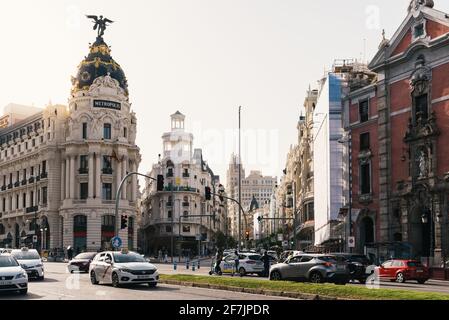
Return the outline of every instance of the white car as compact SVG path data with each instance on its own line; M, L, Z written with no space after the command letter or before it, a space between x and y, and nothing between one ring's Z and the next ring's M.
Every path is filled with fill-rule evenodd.
M26 271L23 269L15 258L9 254L0 254L0 292L7 291L18 291L22 294L26 294L28 289L28 277Z
M13 249L10 254L18 261L21 266L27 273L29 278L35 278L40 280L44 280L44 267L43 262L37 250L33 249L24 248L20 249Z
M256 274L263 277L264 269L264 265L259 254L249 253L239 253L239 261L238 272L240 276L244 276L247 274ZM229 273L233 274L235 271L235 261L236 257L235 253L233 253L223 258L222 262L220 263L220 267L223 274Z
M97 254L91 263L89 269L91 283L95 285L101 282L110 283L115 287L125 284L147 284L151 287L156 287L159 279L159 275L156 267L139 254L125 250L120 251L108 251Z

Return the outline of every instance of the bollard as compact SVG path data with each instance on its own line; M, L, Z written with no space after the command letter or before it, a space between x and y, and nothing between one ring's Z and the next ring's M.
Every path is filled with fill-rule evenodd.
M200 269L200 260L199 258L198 263L197 269Z
M173 265L175 272L177 269L177 263L178 262L174 261L174 265Z
M192 271L195 271L195 262L192 262Z
M189 267L189 262L190 261L186 260L186 268L188 271Z

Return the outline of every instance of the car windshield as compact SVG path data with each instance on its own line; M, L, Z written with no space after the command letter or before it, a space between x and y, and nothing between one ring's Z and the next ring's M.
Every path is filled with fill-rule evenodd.
M251 260L259 261L261 258L261 256L259 255L252 255L248 256L248 259Z
M115 263L121 263L140 262L146 262L146 260L140 255L132 253L125 254L119 253L113 253Z
M422 267L422 264L420 262L416 261L410 261L407 263L408 267Z
M14 267L18 266L18 264L16 260L13 257L9 256L0 256L0 268L5 267Z
M40 258L39 254L37 252L29 251L12 251L11 255L12 254L17 260L39 260Z
M78 254L75 258L76 259L89 259L89 260L94 258L96 254L97 253L80 253L82 254Z
M369 260L366 256L362 255L355 255L348 258L350 259L348 260L358 262L364 264L369 264Z

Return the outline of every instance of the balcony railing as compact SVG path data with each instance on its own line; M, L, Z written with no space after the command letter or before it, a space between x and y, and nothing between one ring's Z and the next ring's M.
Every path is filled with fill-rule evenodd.
M20 182L18 181L17 181L14 183L14 187L19 187L20 186Z
M25 179L21 181L21 185L23 186L27 184L27 180Z
M40 177L42 178L40 179L44 179L48 178L48 173L47 172L43 172Z
M111 168L103 168L102 171L103 174L109 174L109 175L113 173L113 169Z
M38 176L36 176L35 180L36 178L36 182L39 182L41 179L39 174Z
M8 189L12 189L13 188L13 184L11 183L9 184L8 185Z
M1 191L5 191L7 189L6 185L4 185L1 187Z
M89 171L88 168L80 168L79 170L79 174L88 174Z
M168 172L166 175L167 178L170 178L174 176L174 173L172 172Z
M30 177L28 180L29 183L34 183L35 179L34 177Z
M30 206L32 207L27 207L26 209L26 213L28 213L37 212L38 210L38 206Z

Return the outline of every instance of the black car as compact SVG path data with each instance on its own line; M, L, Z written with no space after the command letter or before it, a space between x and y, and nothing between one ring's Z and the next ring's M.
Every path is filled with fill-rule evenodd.
M84 252L86 253L81 253L74 257L68 264L68 269L71 274L75 271L84 272L89 272L89 267L91 262L94 258L96 256L97 252Z
M336 257L346 261L348 264L348 268L350 272L350 280L356 280L363 284L365 283L370 274L366 272L367 267L371 265L370 261L367 256L359 254L345 253L333 253L332 255L336 256Z

